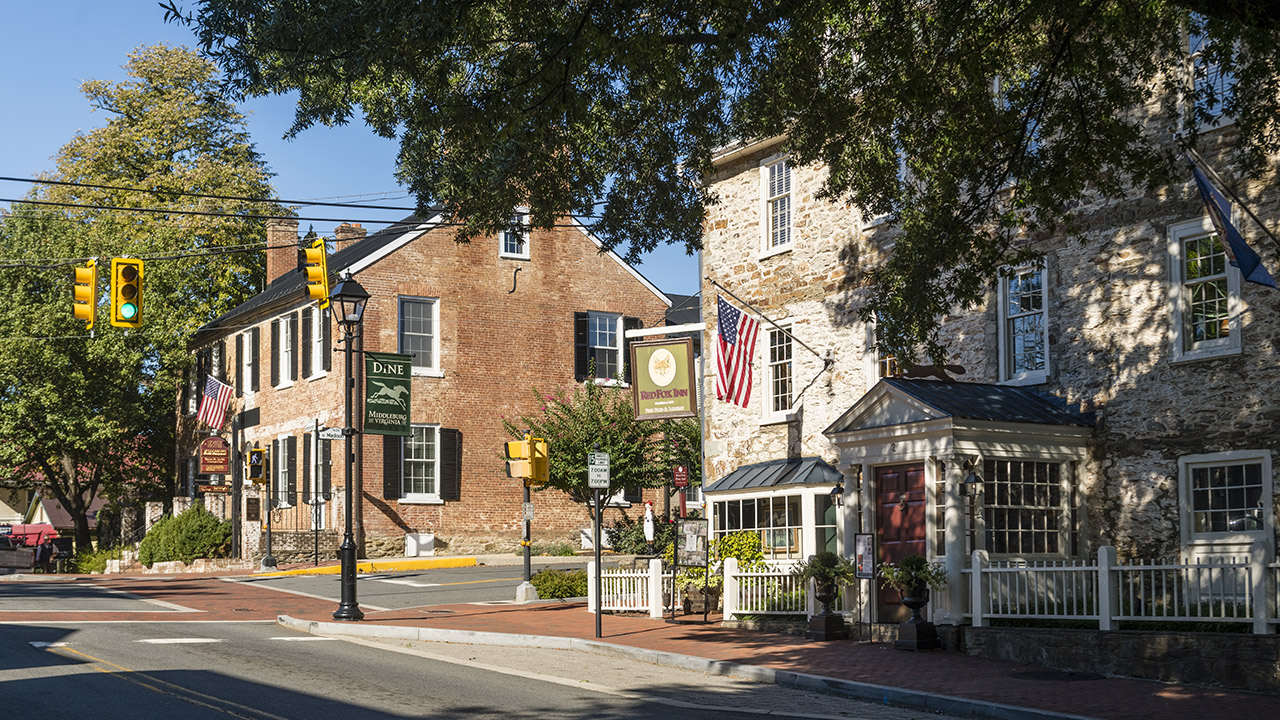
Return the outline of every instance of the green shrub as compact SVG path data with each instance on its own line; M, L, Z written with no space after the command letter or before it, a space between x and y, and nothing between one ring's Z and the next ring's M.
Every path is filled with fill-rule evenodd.
M585 570L548 570L540 571L532 575L531 582L537 591L540 598L548 599L553 598L568 598L585 597L587 593L587 574Z
M70 562L72 572L84 574L88 574L96 572L100 573L105 571L108 559L122 559L122 548L118 548L91 550L78 553Z
M197 504L175 517L166 516L153 525L141 542L139 549L139 561L149 567L157 562L177 560L188 564L198 558L224 557L229 553L232 531L230 522L218 520L202 505Z

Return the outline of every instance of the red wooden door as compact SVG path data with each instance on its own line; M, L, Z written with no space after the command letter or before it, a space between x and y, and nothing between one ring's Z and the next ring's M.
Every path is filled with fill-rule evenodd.
M926 555L926 495L923 463L876 468L877 503L877 529L880 562L898 562L907 555L912 553ZM901 605L899 592L889 589L877 588L878 622L902 622L910 616L909 611Z

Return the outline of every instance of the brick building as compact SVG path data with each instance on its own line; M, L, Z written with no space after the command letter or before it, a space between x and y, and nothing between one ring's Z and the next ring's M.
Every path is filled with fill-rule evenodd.
M504 474L502 418L539 410L539 396L584 381L607 382L622 369L627 349L623 329L661 325L670 302L656 287L575 223L519 237L511 233L459 245L439 219L409 218L368 237L360 226L339 225L328 267L332 276L349 270L370 295L357 350L413 354L411 437L359 436L355 446L356 476L363 479L353 507L366 556L402 555L408 534L433 533L435 550L444 552L513 551L521 532L522 487ZM243 527L244 556L261 555L266 506L272 505L273 555L311 555L317 529L326 555L332 555L341 529L344 471L341 442L320 439L320 427L343 427L343 348L338 345L340 330L308 299L298 257L296 221L283 221L268 227L267 284L265 291L200 329L191 346L198 359L179 404L179 486L191 489L212 479L195 475L194 447L209 430L194 423L204 377L211 373L237 388L231 411L232 446L239 452L254 446L270 450L270 486L262 489L241 482L236 462L231 505ZM535 493L534 539L578 542L577 529L589 526L587 512L556 491ZM356 358L356 427L360 427L363 364ZM599 378L585 377L592 358Z
M992 278L985 305L944 318L941 337L951 362L967 371L955 381L895 378L894 361L876 356L873 329L858 318L867 270L893 251L895 226L815 196L826 169L791 164L780 137L737 145L722 152L707 183L722 201L710 209L703 236L703 315L707 318L706 343L714 344L716 302L726 289L778 324L762 323L757 343L751 400L747 409L712 400L706 420L706 493L717 531L758 530L773 558L798 559L825 548L851 555L853 533L873 532L882 560L913 550L948 565L950 596L931 605L944 620L949 606L964 610L962 570L973 549L985 549L993 559L1087 559L1102 545L1115 545L1123 558L1245 556L1254 540L1275 544L1279 510L1274 452L1280 441L1279 292L1243 282L1224 253L1188 170L1186 183L1080 208L1089 228L1080 242L1061 236L1029 238L1045 262ZM1280 222L1280 198L1274 176L1236 187L1265 224ZM1272 270L1280 267L1275 246L1239 213L1235 222ZM1211 134L1206 159L1228 176L1229 126ZM895 597L880 599L877 618L890 620L898 611ZM703 391L714 399L715 363L710 361ZM830 493L841 482L843 507Z

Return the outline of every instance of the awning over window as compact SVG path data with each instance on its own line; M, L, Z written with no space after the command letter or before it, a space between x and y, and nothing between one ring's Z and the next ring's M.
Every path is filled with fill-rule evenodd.
M773 460L740 467L705 488L704 493L708 494L725 491L773 487L783 485L833 485L843 480L842 474L835 467L816 457Z

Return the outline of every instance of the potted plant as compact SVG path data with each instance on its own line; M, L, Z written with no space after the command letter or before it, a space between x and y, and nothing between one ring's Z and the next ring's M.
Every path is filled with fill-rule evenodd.
M792 573L804 582L813 581L815 586L815 598L822 603L822 612L810 619L808 638L816 640L831 640L848 638L848 634L845 628L842 615L831 611L830 604L837 597L840 586L853 583L856 579L856 567L852 562L829 551L825 551L810 556L807 560L799 562Z
M704 612L710 612L718 610L724 582L723 575L716 571L707 572L697 566L680 570L675 581L677 589L682 591L685 599L685 614Z
M894 647L907 650L937 649L941 647L935 627L921 616L921 609L929 602L930 590L941 590L946 584L946 573L941 564L928 562L926 558L918 554L909 554L897 564L888 562L878 565L878 572L884 584L900 593L903 605L911 610L912 617L899 625L899 635Z

